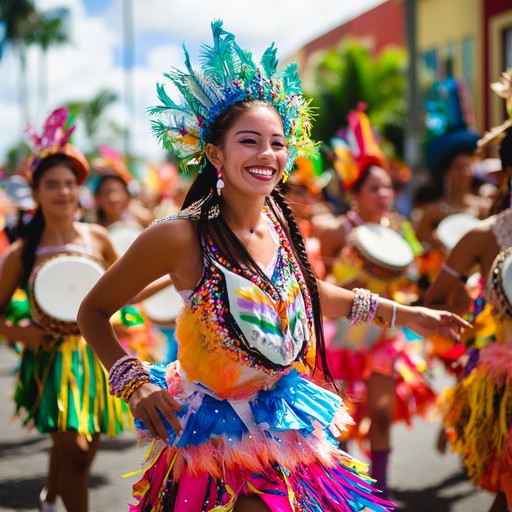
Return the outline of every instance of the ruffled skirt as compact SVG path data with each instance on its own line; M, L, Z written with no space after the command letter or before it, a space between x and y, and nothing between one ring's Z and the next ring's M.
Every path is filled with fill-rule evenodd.
M455 386L444 391L439 398L439 407L451 446L452 451L459 453L466 468L469 477L475 484L492 492L502 491L506 494L508 503L512 503L512 439L511 435L512 411L512 343L493 343L480 350L478 361L470 373Z
M141 440L151 442L144 465L143 476L133 487L136 503L130 506L131 512L166 511L194 512L209 511L232 511L240 495L258 495L273 512L379 511L393 510L393 504L380 498L370 479L362 474L367 467L339 449L336 436L351 420L339 397L313 383L295 370L282 377L273 387L244 400L219 400L202 387L190 384L181 377L178 362L165 367L159 364L152 367L151 376L154 383L167 389L183 407L178 414L183 430L179 438L168 424L169 444L151 438L144 425L136 419Z
M328 320L324 322L329 365L334 378L340 381L350 401L350 412L357 425L361 425L366 415L366 382L373 373L391 377L395 380L395 393L393 422L404 421L410 426L414 416L427 417L434 409L437 395L428 382L426 375L428 365L422 353L421 341L412 337L413 333L395 330L392 337L386 338L382 329L364 324L355 327L345 320L334 321ZM360 440L363 434L356 428L351 428L347 438Z
M14 397L17 412L22 418L25 425L36 427L42 433L75 431L88 437L99 432L111 436L133 428L133 419L127 405L121 400L110 395L108 389L108 377L105 369L82 337L71 336L55 340L50 349L42 348L26 348L22 351Z

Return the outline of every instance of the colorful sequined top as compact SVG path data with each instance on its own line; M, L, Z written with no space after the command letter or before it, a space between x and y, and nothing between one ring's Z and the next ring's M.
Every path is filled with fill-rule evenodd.
M292 368L300 365L313 341L314 326L311 302L305 281L282 227L269 208L263 209L269 220L269 228L273 230L278 240L275 264L267 280L252 270L234 264L226 259L211 239L205 241L210 257L205 259L205 268L201 279L177 319L176 335L179 345L178 360L185 378L190 382L199 383L220 399L244 399L262 389L270 387L286 372ZM198 211L194 206L157 222L168 221L176 218L199 219Z

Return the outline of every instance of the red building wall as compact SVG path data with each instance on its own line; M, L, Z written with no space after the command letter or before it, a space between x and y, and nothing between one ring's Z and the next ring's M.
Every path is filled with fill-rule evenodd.
M323 35L307 44L301 50L301 59L303 63L307 62L312 54L319 50L330 49L336 46L345 38L351 38L366 39L371 41L371 50L378 55L386 46L391 45L405 47L404 13L403 2L396 0L388 0L381 4Z

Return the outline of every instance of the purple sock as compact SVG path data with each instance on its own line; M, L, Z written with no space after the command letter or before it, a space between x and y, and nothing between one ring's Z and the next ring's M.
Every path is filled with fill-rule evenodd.
M371 450L371 477L377 481L373 485L378 489L383 492L378 495L386 498L388 493L387 476L387 470L389 457L390 453L390 449L385 450Z

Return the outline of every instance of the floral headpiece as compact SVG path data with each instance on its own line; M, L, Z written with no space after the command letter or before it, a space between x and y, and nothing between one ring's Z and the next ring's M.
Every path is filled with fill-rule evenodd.
M124 161L123 156L114 149L107 145L101 145L98 150L101 155L97 158L93 159L91 163L94 169L101 177L110 176L114 176L119 178L127 184L131 182L134 179Z
M508 129L512 127L512 70L510 70L501 74L497 82L492 83L490 87L497 95L505 100L506 111L509 118L500 125L493 128L482 137L478 142L478 149L481 150L489 144L493 142L498 141L503 137Z
M302 95L297 67L295 63L284 69L277 69L276 49L273 44L266 49L259 64L254 63L251 51L241 49L235 41L235 36L224 30L222 21L218 20L211 23L213 42L211 47L203 43L200 55L202 61L201 70L192 69L188 52L183 44L187 73L174 68L171 72L164 74L178 89L181 95L179 103L172 101L166 93L163 85L157 84L157 95L162 104L148 109L154 118L151 123L153 131L166 149L174 152L182 159L180 166L183 171L193 167L200 172L206 164L204 152L209 139L211 127L218 117L234 105L245 100L260 99L270 101L282 118L284 133L288 141L288 156L285 172L285 178L291 171L298 155L311 156L317 153L317 145L310 139L311 115L309 103Z
M347 128L340 133L340 136L332 139L331 143L334 155L334 167L340 177L343 187L348 190L353 188L368 167L374 165L387 169L388 165L385 157L376 140L375 134L368 117L364 111L364 106L360 105L357 110L350 111L347 117L348 123Z
M26 125L25 132L27 139L31 141L33 145L32 154L30 158L27 177L31 182L33 173L43 159L56 154L64 154L73 160L76 166L78 173L77 181L81 185L85 180L89 171L89 165L84 155L74 146L69 141L75 127L73 123L74 119L70 118L68 111L65 107L60 107L51 112L43 124L41 137L38 135L36 129L30 124Z

